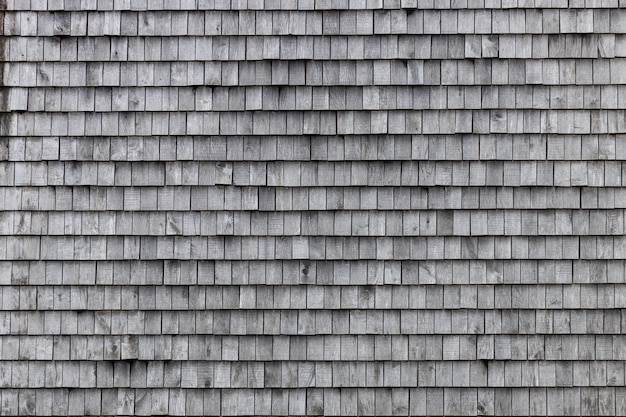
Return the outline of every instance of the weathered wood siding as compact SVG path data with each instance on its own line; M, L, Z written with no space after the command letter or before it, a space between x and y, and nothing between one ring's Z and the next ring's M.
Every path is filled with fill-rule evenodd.
M0 414L5 415L488 415L626 415L625 363L626 359L626 8L622 0L8 0L0 2L3 26L0 140Z

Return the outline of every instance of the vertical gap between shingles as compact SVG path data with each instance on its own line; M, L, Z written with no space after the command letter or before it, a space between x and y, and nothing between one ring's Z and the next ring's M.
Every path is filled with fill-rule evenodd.
M7 0L0 0L0 147L7 147L6 151L8 156L8 138L9 130L8 126L10 122L9 110L9 92L8 88L4 86L4 64L7 59L6 53L6 38L4 32L4 25L5 11L7 8ZM3 152L0 149L0 156Z

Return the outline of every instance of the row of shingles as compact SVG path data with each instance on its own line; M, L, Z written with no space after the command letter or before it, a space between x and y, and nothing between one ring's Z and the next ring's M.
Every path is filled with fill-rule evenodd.
M222 10L292 10L379 9L396 9L400 8L419 9L443 9L488 8L492 9L511 8L586 8L616 8L622 5L623 0L447 0L315 0L163 0L123 0L119 1L107 0L25 0L21 2L17 0L7 0L10 10L49 10L53 11L70 10L74 11L89 10L137 10L141 11L150 10L194 10L199 9Z
M370 388L431 387L443 388L450 387L480 388L493 387L560 387L583 386L619 387L624 385L624 363L608 361L492 361L488 368L482 361L393 362L380 359L376 362L368 361L333 362L326 360L320 362L308 357L306 361L274 361L270 362L238 361L201 361L158 361L127 363L129 362L95 361L3 361L0 371L10 376L10 383L16 388L211 388L223 389L262 388L349 388L366 387ZM52 369L63 376L60 381L44 381L46 371ZM40 380L28 379L29 374L37 375L41 372Z
M154 312L129 310L112 312L84 312L77 316L73 311L56 311L12 313L2 312L3 318L11 317L16 325L29 322L10 332L4 327L1 334L24 335L21 344L40 335L63 335L79 344L88 339L102 344L102 339L84 335L95 331L95 335L124 335L129 333L135 337L140 333L149 336L145 342L150 343L155 334L174 335L222 335L240 337L249 347L254 345L256 335L280 335L285 338L334 333L325 343L338 342L340 336L347 338L343 347L350 348L353 338L363 334L377 335L391 343L406 344L406 335L411 336L410 346L426 343L441 344L441 338L429 337L433 335L450 335L461 331L486 334L478 339L479 344L491 343L491 356L468 354L460 359L493 359L494 336L499 349L507 349L508 335L520 335L516 343L522 346L537 335L555 335L553 346L560 346L561 336L566 333L573 336L562 341L574 344L570 353L554 359L572 360L585 359L624 360L624 355L619 353L625 341L617 336L624 330L620 326L620 313L608 310L588 311L495 311L489 314L477 312L462 314L452 312L430 311L417 315L406 311L393 311L360 313L356 311L309 312L303 311L247 311L227 310ZM441 360L440 348L431 347L434 354L386 357L382 354L376 359L395 360ZM505 350L495 355L497 359L543 359L543 356L509 353ZM444 338L444 346L453 346L463 334ZM278 357L274 360L305 360L305 356L295 355L289 357ZM578 352L577 341L580 335L587 347ZM311 346L321 349L319 355L325 355L321 339ZM28 345L23 346L19 357L27 360ZM211 347L219 349L220 341L210 339ZM582 321L570 328L570 319ZM307 325L306 320L317 321L317 326ZM150 359L149 355L142 354L140 360ZM72 359L83 357L73 352ZM359 355L359 360L368 360L368 357ZM374 342L373 337L361 342ZM219 354L209 359L220 360ZM450 354L442 359L455 359ZM467 350L476 341L466 344ZM347 355L341 360L352 360ZM456 330L451 331L451 321ZM16 359L10 355L4 359ZM596 337L583 335L604 335ZM348 324L349 319L356 322ZM97 360L95 355L89 359ZM254 324L245 322L252 320Z
M526 260L416 261L264 261L143 261L131 260L127 261L27 261L1 262L3 285L183 285L191 286L200 285L359 285L367 286L388 284L393 285L477 285L486 286L481 291L488 294L495 290L494 285L540 284L545 285L565 284L572 285L569 297L583 291L581 285L590 284L608 284L607 291L613 291L612 285L623 284L624 262L619 260L601 261L556 261ZM600 307L604 301L595 304L592 297L583 299L585 308ZM615 297L619 306L621 298L619 291ZM585 291L591 291L593 287L585 287ZM515 291L515 297L523 296Z
M1 260L86 260L90 259L137 260L181 259L186 260L212 259L219 260L280 260L289 259L334 260L338 259L355 260L389 260L394 259L419 260L442 259L458 260L487 259L514 260L530 258L540 260L580 259L589 260L615 260L626 259L626 238L619 236L551 237L444 237L319 237L251 237L229 236L225 237L181 236L128 236L2 236L0 240L5 248L0 255Z
M624 128L626 121L619 110L580 111L560 110L526 110L522 111L504 110L447 111L430 110L426 111L304 111L288 112L278 111L256 112L132 112L94 113L90 112L70 113L12 113L6 116L3 133L8 136L32 137L87 136L121 137L150 135L157 136L171 135L206 136L216 135L231 136L255 135L262 136L368 135L401 134L407 133L430 136L463 135L470 143L470 147L475 145L479 135L499 135L510 131L517 135L526 135L535 142L546 142L540 135L566 135L570 137L582 136L591 141L590 147L596 146L596 136L619 134Z
M583 209L588 210L626 208L625 195L623 188L537 187L463 187L459 186L446 190L439 186L417 187L291 187L200 187L131 187L115 184L107 188L53 186L47 187L4 187L0 189L5 198L2 203L3 210L65 211L70 210L84 211L123 210L134 211L151 210L166 211L199 210L227 211L236 210L285 211L316 210L320 211L341 209L352 210L413 210L510 209L550 210L561 209Z
M78 311L99 307L106 310L119 309L121 304L126 309L155 309L162 303L176 310L205 308L230 309L300 309L427 309L512 309L516 310L537 309L569 309L624 308L626 298L623 283L595 283L585 279L570 279L566 276L559 278L560 284L549 283L553 280L538 280L542 284L514 283L503 284L501 278L492 280L464 279L448 283L437 281L427 272L420 271L420 276L401 277L399 272L381 275L378 282L324 282L322 278L315 286L315 274L281 279L279 269L271 277L253 282L243 279L233 282L215 277L215 287L213 277L201 276L198 284L177 283L166 276L164 288L158 290L154 278L123 278L113 284L101 278L71 276L74 270L68 268L64 273L63 284L40 286L34 284L15 286L6 285L2 287L3 300L0 309L11 310L22 306L26 310L40 308L44 310L66 310L75 305L82 306ZM105 294L90 289L89 283L98 282ZM118 262L114 270L128 273ZM52 277L44 277L41 281L57 281ZM623 272L623 266L613 272ZM449 271L461 269L449 267Z
M286 391L269 389L257 390L250 389L217 391L211 390L160 389L153 394L150 390L138 389L76 390L23 389L5 393L6 414L33 414L37 410L58 413L69 408L70 414L107 415L133 414L129 410L136 410L137 415L237 415L238 411L247 415L299 415L312 414L339 415L350 414L351 410L358 410L360 415L400 415L409 412L413 415L474 415L478 412L488 415L547 415L611 415L624 413L624 406L617 400L623 393L620 388L523 388L502 390L492 389L431 388L395 389L393 394L389 389L315 389ZM19 406L11 407L19 398Z
M528 361L530 366L537 366L531 362L565 363L580 360L583 368L589 366L591 361L597 361L595 365L602 370L594 372L595 385L614 385L616 381L623 381L624 337L610 334L561 335L557 334L490 334L475 336L471 335L423 334L385 334L351 335L342 333L334 335L270 335L223 335L223 328L216 334L205 335L206 325L198 333L188 330L193 320L185 317L185 325L171 324L178 314L164 316L166 334L155 334L154 326L141 334L126 334L128 330L113 326L107 330L102 322L97 327L81 322L81 330L99 332L88 336L74 331L70 325L54 323L62 316L58 313L44 313L51 323L45 330L57 333L41 335L43 328L33 329L28 336L2 335L2 359L7 361L26 360L32 361L69 360L86 361L142 360L205 361L280 361L291 362L308 360L337 362L366 361L377 360L415 366L405 362L430 361L463 362L467 364L477 360L512 361ZM97 320L105 321L108 313L101 313ZM562 344L567 344L568 350L562 351ZM498 363L495 368L499 370L503 363Z
M7 52L13 62L40 62L44 59L49 62L159 62L207 60L224 61L255 61L265 59L279 59L287 61L319 59L335 61L369 59L450 59L457 60L483 58L494 59L530 59L581 58L585 59L608 58L623 58L626 54L626 37L622 35L571 34L558 37L554 35L387 35L357 36L329 35L312 36L306 35L240 36L118 37L10 37Z
M294 68L293 74L302 69L297 61L324 60L337 67L342 62L347 71L354 71L355 61L392 59L411 62L415 60L452 60L447 66L459 64L466 70L472 70L473 59L480 58L512 62L519 66L519 59L532 59L528 67L538 73L527 81L531 84L541 84L541 64L556 59L583 59L582 64L589 64L589 59L620 58L626 56L626 37L571 34L561 38L550 35L541 36L517 35L401 36L334 36L319 36L217 37L110 38L106 37L86 38L9 38L6 55L10 55L15 67L30 69L33 63L45 60L51 64L40 65L42 72L56 64L57 72L67 71L70 62L75 70L83 69L87 63L91 69L95 64L106 65L109 69L132 68L138 62L147 64L138 68L145 70L154 67L156 71L169 68L171 62L181 62L173 67L197 65L194 61L209 60L242 67L242 72L255 69L254 63L261 60L281 60L280 65ZM43 73L39 80L43 84L50 83ZM602 63L608 67L609 62L596 63L600 71ZM553 78L546 78L546 82L554 83ZM396 64L394 71L399 71L400 64ZM280 83L281 79L276 77L274 84ZM253 61L245 67L244 61ZM129 39L139 39L129 43ZM215 63L206 67L213 68Z
M347 389L319 388L284 390L278 389L201 390L197 389L41 389L19 389L2 392L3 410L8 415L44 415L48 413L63 415L216 415L347 415L357 411L359 415L401 415L409 413L413 415L475 415L480 412L485 415L608 415L625 414L626 408L618 399L625 394L622 388L577 387L573 388L510 388L505 390L489 388L401 388L391 389L359 388Z
M413 9L381 10L273 11L269 10L209 11L179 11L113 12L109 11L77 12L9 12L5 14L5 34L27 36L171 36L293 35L323 36L338 35L420 34L436 35L441 34L520 34L623 33L626 28L626 11L619 9L570 8L566 5L564 9L537 8L519 9L515 8L495 10L484 9L452 10L417 10Z
M498 60L405 60L297 61L240 61L218 62L209 60L204 62L125 62L91 62L5 63L4 85L12 87L76 87L191 86L198 87L206 85L237 86L303 85L332 87L409 85L446 86L507 85L547 84L578 85L589 87L610 84L621 85L626 82L623 74L626 61L623 57L609 60L576 59ZM335 88L336 92L346 94L351 91ZM175 80L168 85L165 80L172 76ZM418 100L416 104L420 109L425 104ZM546 102L546 96L536 98L542 102ZM81 93L89 95L90 91L84 88ZM412 88L405 88L400 90L409 93ZM33 93L33 97L39 97L42 93ZM209 91L200 87L201 92Z
M196 136L220 135L229 136L256 135L341 135L420 134L431 135L474 134L500 134L504 133L525 134L601 135L617 134L626 129L622 110L473 110L435 110L413 111L408 110L382 111L301 111L235 112L139 112L11 113L6 115L2 129L3 135L28 137L87 136L147 136L181 135Z
M0 138L0 161L101 161L105 162L132 161L176 161L180 166L205 161L232 162L279 161L402 161L411 160L448 161L501 160L510 162L532 160L540 164L551 161L561 167L560 161L570 161L570 166L574 161L617 160L626 160L626 145L619 135L551 135L532 134L526 135L508 134L480 135L352 135L343 137L317 136L238 136L145 136L123 137L12 137Z
M473 290L468 289L470 297L460 303L480 304L501 285L542 285L541 289L558 292L559 285L571 285L568 289L563 288L564 296L555 300L568 308L574 305L570 300L579 300L584 309L623 304L622 287L625 264L622 260L599 261L483 260L459 261L438 260L428 261L318 261L307 260L281 261L162 261L101 261L5 261L0 263L2 285L50 286L69 285L83 286L96 285L172 286L237 285L275 285L364 286L363 292L372 291L368 286L389 285L475 285L480 294L480 302L471 295ZM526 295L525 290L510 288L510 308L516 308ZM391 289L393 300L407 293L397 289ZM614 301L604 297L615 290ZM546 296L540 296L535 302L543 302ZM599 284L607 285L605 289L592 286ZM317 291L315 286L306 291ZM600 294L603 298L595 298L595 294Z
M342 161L322 162L318 161L234 162L196 162L179 163L175 161L125 162L77 161L45 161L39 162L23 161L1 162L2 172L0 183L6 186L117 186L150 187L172 185L198 186L235 185L237 189L229 188L227 192L259 200L258 191L251 187L267 186L272 187L316 187L307 193L327 194L323 187L414 187L421 186L524 187L529 186L552 187L622 187L624 172L622 161L480 161ZM198 203L207 191L198 189ZM320 205L313 203L309 210ZM585 203L581 207L592 208ZM360 209L358 204L350 207Z
M619 350L624 341L619 338L622 312L614 310L600 310L586 309L581 311L552 309L522 310L496 310L492 312L472 311L468 312L432 310L418 312L404 309L395 311L323 310L308 312L303 310L259 311L250 311L216 309L207 311L155 311L145 310L102 311L78 313L74 311L54 311L2 312L5 321L11 319L13 326L11 330L6 323L1 332L6 335L83 335L91 331L101 335L131 334L136 335L177 335L210 334L239 336L245 338L260 335L281 335L286 341L289 337L334 333L354 336L365 335L454 335L459 338L465 334L485 334L490 337L481 337L476 343L488 345L479 348L493 351L494 337L505 337L497 343L506 343L506 335L555 335L606 335L596 342L603 352L596 359L621 358ZM587 339L587 348L581 350L582 359L594 359L594 337L590 336L591 346ZM171 306L171 298L163 296L158 298L167 306ZM439 357L420 354L419 358L435 360ZM465 331L456 336L452 326ZM523 345L527 339L521 338L516 343ZM121 293L107 290L109 296ZM398 337L395 343L404 343L402 337ZM499 353L495 359L506 358ZM100 300L99 305L104 306L104 300ZM431 346L433 352L441 351ZM545 358L542 355L528 357ZM424 340L417 338L413 342ZM570 358L564 354L563 359Z
M580 308L593 317L597 308L626 309L626 289L623 284L516 284L484 285L479 288L476 284L384 285L365 286L360 285L325 286L321 285L289 285L289 283L262 286L245 283L237 285L181 285L157 287L153 285L100 285L101 290L97 291L88 285L4 286L0 288L2 295L0 310L10 311L19 310L27 311L78 310L157 310L168 305L172 310L287 310L304 310L298 313L306 316L308 310L321 310L323 315L326 310L383 310L385 315L389 311L411 309L402 313L409 322L423 313L428 316L433 315L422 311L418 314L409 310L455 310L448 313L438 312L433 314L453 314L455 323L466 312L455 311L462 309L474 309L515 310L500 312L504 314L522 315L526 320L536 314L531 310L545 310L540 314L556 314L555 321L562 321L554 327L561 329L570 327L569 316L576 316ZM620 311L599 311L606 318L607 332L620 331ZM386 284L401 284L399 279ZM560 310L556 313L548 313L548 310ZM526 331L534 331L531 324ZM593 329L586 328L589 332L594 333ZM305 327L311 323L301 323Z
M622 109L626 102L626 85L510 86L482 86L459 85L455 86L292 86L188 87L46 87L12 88L7 98L8 109L19 111L56 113L61 112L125 112L129 111L168 112L178 110L186 112L274 111L415 110L537 110L574 110L576 114L585 115L579 110L609 110Z
M377 212L358 210L335 211L334 207L327 211L313 211L266 212L257 210L205 211L199 209L179 211L154 211L144 206L141 211L55 211L31 212L6 210L0 213L0 235L36 235L59 236L68 234L90 236L114 236L123 230L127 236L162 236L167 235L190 236L283 236L461 236L598 236L621 235L625 233L624 210L496 210L490 209L466 210L381 211Z

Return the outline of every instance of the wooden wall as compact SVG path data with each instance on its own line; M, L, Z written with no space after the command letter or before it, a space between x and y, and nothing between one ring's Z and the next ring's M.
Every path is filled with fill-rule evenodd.
M0 415L399 415L626 415L626 225L626 13L624 0L7 0L0 3L3 24L0 144Z

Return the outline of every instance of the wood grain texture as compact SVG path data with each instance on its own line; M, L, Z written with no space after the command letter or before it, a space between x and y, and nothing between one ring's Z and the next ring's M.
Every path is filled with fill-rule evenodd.
M81 0L0 0L1 39L0 158L0 414L18 415L624 415L626 274L625 208L626 13L624 0Z

